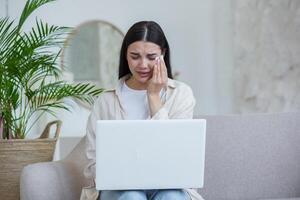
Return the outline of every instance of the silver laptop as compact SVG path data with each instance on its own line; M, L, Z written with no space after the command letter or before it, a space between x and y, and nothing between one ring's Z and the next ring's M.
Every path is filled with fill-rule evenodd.
M119 190L142 189L160 189L193 188L203 188L204 174L205 147L206 125L206 121L202 119L179 120L101 120L97 121L96 132L96 190Z

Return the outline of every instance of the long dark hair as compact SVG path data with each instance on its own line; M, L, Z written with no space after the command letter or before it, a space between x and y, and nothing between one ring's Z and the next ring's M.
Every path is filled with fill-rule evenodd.
M131 73L128 65L127 56L126 58L128 46L133 43L137 41L142 41L151 42L156 44L161 47L161 49L164 54L164 61L166 65L168 76L169 78L173 78L172 73L170 62L170 51L168 42L163 31L159 25L156 22L152 21L140 21L131 26L131 27L126 34L124 38L122 43L120 55L119 70L119 79L124 76Z

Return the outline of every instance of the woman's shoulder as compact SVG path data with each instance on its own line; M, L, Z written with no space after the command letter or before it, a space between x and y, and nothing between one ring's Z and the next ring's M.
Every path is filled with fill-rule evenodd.
M168 83L169 86L174 88L180 91L183 91L192 92L192 89L191 88L187 83L180 81L172 79L170 79L169 78Z
M99 104L98 105L108 102L110 102L114 99L114 95L115 96L113 91L109 90L104 90L95 100L95 104Z
M173 99L175 104L175 102L176 102L180 104L182 103L194 105L195 103L195 98L192 90L190 86L186 83L181 81L176 80L172 80L168 83L171 88L173 86L170 93L170 100Z

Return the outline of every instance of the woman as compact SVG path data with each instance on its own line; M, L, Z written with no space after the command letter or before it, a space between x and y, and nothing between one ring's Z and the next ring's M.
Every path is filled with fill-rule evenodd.
M139 119L150 119L154 120L167 119L192 118L195 101L191 88L185 84L172 79L172 73L170 63L170 52L167 40L161 28L157 23L150 21L142 21L135 24L130 28L125 36L121 47L119 69L119 83L115 89L107 90L96 100L88 122L86 140L86 155L90 162L84 171L85 176L91 180L95 179L95 126L97 120L113 120L120 119L124 120ZM95 190L94 184L89 188L83 188L81 199L121 200L198 200L203 198L195 191L191 189L173 190L141 190L119 191L101 191L100 194Z

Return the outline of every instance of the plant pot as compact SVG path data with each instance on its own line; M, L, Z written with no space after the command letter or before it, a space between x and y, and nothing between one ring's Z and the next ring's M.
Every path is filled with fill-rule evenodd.
M52 161L56 143L58 137L60 132L61 125L61 121L54 121L49 123L48 123L40 138L36 139L20 139L4 140L0 140L0 193L1 199L10 200L18 200L20 197L20 186L19 181L21 172L24 167L29 164L41 162L45 162ZM56 123L56 132L54 138L48 138L49 136L50 127Z

